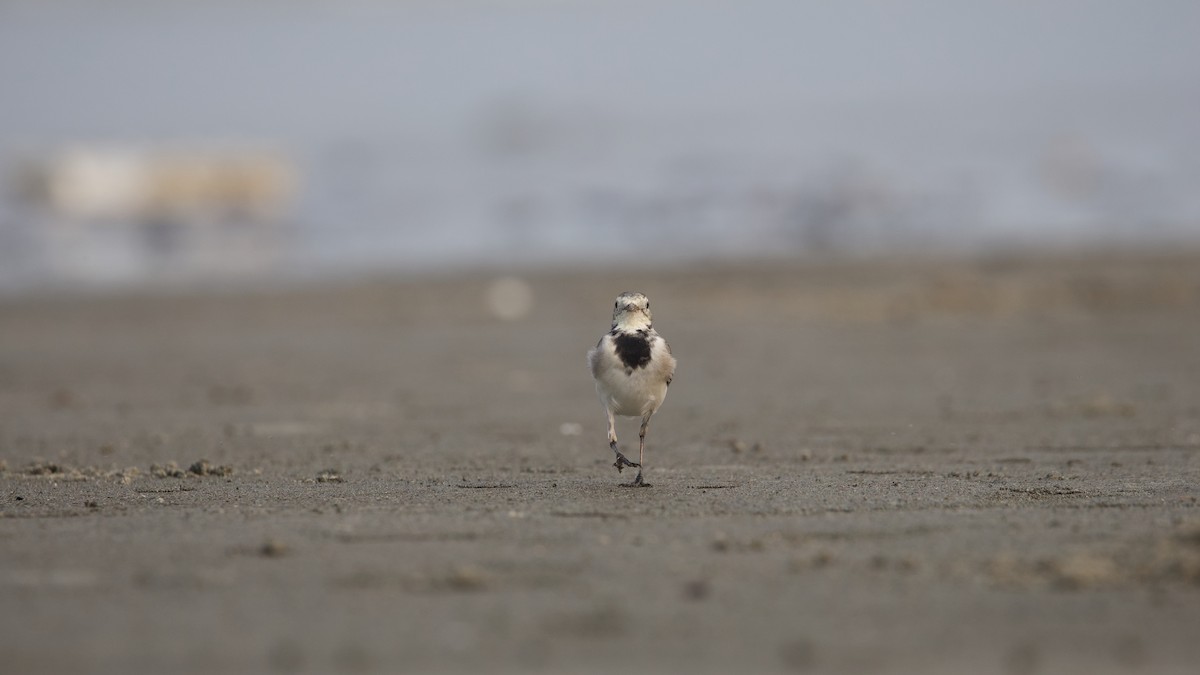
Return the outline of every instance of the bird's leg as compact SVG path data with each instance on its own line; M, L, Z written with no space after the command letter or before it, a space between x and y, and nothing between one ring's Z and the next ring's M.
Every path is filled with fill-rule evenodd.
M639 432L639 461L638 465L639 470L637 475L630 486L643 487L651 487L649 483L644 482L641 464L644 463L644 456L645 438L651 414L644 417Z
M611 410L606 409L608 424L608 436L610 448L614 451L616 458L613 466L617 468L618 472L622 472L625 466L635 467L640 469L640 464L629 461L618 449L615 427L615 417Z

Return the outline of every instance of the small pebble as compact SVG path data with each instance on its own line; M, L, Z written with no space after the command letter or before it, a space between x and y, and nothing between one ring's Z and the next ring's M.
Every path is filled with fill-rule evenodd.
M262 545L259 550L260 555L270 558L280 557L288 553L289 549L286 545L279 541L274 539L267 539Z

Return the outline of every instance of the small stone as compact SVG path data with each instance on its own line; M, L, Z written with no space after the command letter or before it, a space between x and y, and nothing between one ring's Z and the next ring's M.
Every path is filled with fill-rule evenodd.
M232 475L234 471L232 467L221 465L219 466L210 464L207 460L199 460L191 465L188 469L189 473L202 477L209 476L215 476L224 477Z
M273 558L281 557L290 552L289 547L278 540L272 539L267 539L259 549L259 554L264 557Z
M56 475L65 473L66 469L62 466L52 462L48 462L41 460L35 460L25 472L29 475L37 476L50 475Z
M455 567L445 579L445 584L451 589L463 591L469 591L480 590L486 586L487 580L486 574L480 569L476 567L468 565L461 565Z
M181 469L178 466L173 460L163 465L156 464L152 464L150 468L150 474L158 478L181 478L185 476L185 472Z

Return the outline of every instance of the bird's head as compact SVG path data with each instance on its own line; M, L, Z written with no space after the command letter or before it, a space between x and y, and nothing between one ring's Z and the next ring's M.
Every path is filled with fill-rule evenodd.
M651 327L651 313L647 296L639 292L624 292L615 299L612 328L629 331L633 331Z

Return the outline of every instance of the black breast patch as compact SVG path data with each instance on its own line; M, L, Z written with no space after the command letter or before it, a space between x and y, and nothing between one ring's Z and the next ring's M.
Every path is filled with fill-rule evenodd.
M651 358L651 349L649 340L646 336L638 334L619 333L613 337L616 354L628 371L648 365Z

